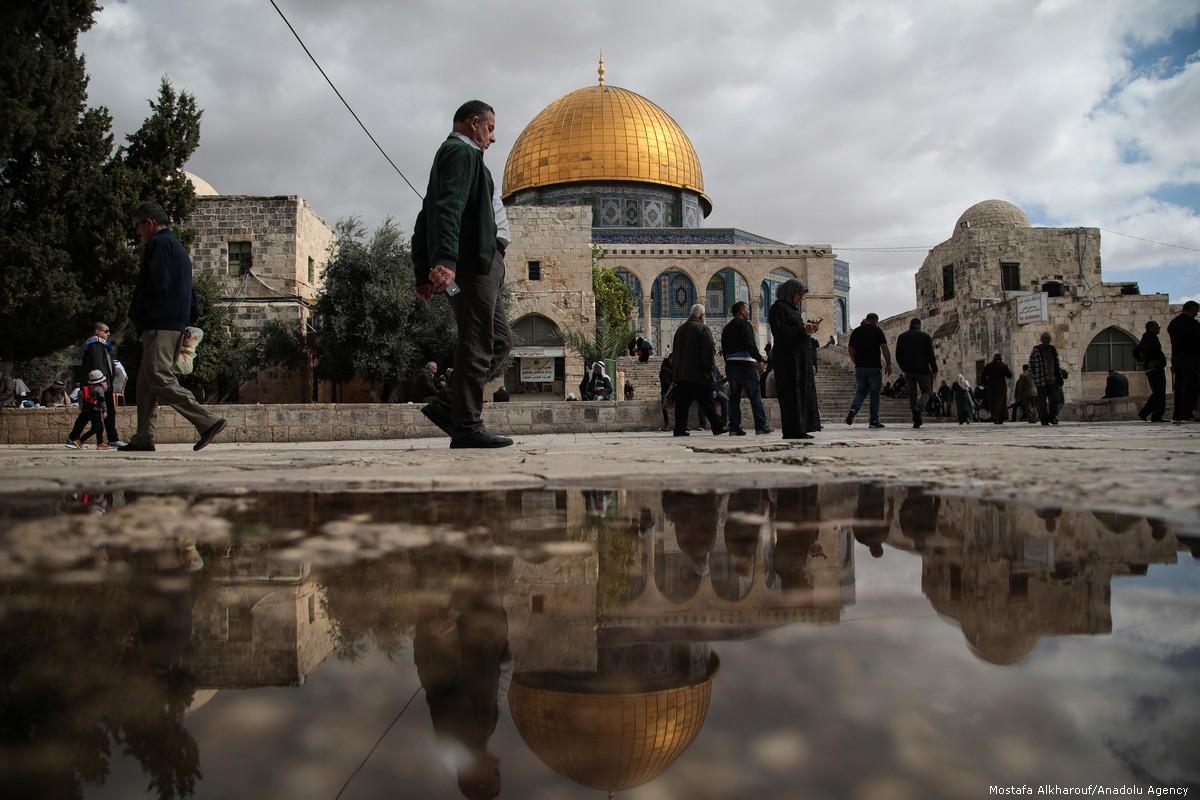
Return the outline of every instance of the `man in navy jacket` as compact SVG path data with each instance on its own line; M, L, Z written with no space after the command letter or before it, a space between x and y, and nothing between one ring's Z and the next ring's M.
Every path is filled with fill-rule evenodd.
M225 420L199 403L190 391L180 385L174 370L174 363L185 328L198 317L198 307L192 284L192 265L186 250L167 227L168 216L160 204L150 201L139 206L132 214L134 226L144 245L142 263L129 311L129 316L141 338L143 353L137 380L137 431L119 451L155 451L155 419L159 403L169 404L195 427L200 437L193 450L200 450L212 441L226 425Z

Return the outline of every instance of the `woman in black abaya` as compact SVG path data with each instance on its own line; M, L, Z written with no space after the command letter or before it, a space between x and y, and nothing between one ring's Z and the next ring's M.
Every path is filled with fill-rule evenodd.
M769 321L773 339L773 357L778 399L782 421L782 438L787 439L812 439L811 432L821 429L815 382L814 353L810 343L819 326L819 322L807 323L800 310L800 305L809 287L802 281L793 278L780 286L776 293L777 298L769 311Z

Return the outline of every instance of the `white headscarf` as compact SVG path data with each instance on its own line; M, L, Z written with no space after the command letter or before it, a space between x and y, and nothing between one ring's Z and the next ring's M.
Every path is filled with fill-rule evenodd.
M972 389L970 384L963 374L960 373L957 377L957 382L961 387L969 392Z

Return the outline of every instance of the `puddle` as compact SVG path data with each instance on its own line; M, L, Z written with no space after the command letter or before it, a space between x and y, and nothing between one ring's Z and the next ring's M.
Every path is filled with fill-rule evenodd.
M516 797L938 797L987 796L990 786L1197 787L1200 703L1194 690L1200 655L1200 533L1138 516L985 502L907 488L840 484L714 494L647 491L510 491L428 494L367 493L168 497L122 493L0 497L0 781L5 797Z

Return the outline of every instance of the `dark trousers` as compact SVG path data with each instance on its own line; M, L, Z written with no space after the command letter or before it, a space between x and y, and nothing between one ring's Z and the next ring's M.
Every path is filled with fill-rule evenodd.
M711 383L676 383L672 395L675 402L675 419L674 430L678 435L687 432L687 421L693 400L698 404L703 417L707 417L714 432L723 432L723 425L713 401Z
M481 431L484 427L481 419L484 384L497 373L507 360L511 347L511 334L507 317L499 296L505 278L505 265L502 253L498 247L487 275L458 274L456 280L461 292L449 299L454 312L458 336L451 393L451 415L455 436Z
M111 390L105 393L105 403L106 415L104 418L104 425L108 441L113 442L119 441L120 438L116 426L116 416L115 393ZM109 383L111 388L111 377Z
M1174 401L1173 420L1188 420L1193 418L1200 392L1200 357L1194 356L1178 357L1173 365L1174 393Z
M1057 413L1062 395L1062 389L1058 386L1038 386L1037 391L1039 420L1044 424L1049 424L1053 420L1057 420Z
M1165 369L1161 367L1145 371L1151 391L1151 395L1139 413L1142 418L1148 417L1156 422L1162 420L1166 405L1166 382Z
M71 440L82 440L95 435L98 443L104 442L104 424L100 407L82 406L69 436ZM84 427L90 423L91 427L87 434L83 434Z
M908 395L912 416L914 421L921 419L922 409L926 408L933 394L932 389L932 380L930 375L906 372L904 376L908 387Z
M743 361L726 361L726 374L729 380L730 391L729 406L729 426L731 430L742 430L741 393L745 392L750 402L756 431L764 431L769 427L760 391L760 383L756 366L753 362Z

